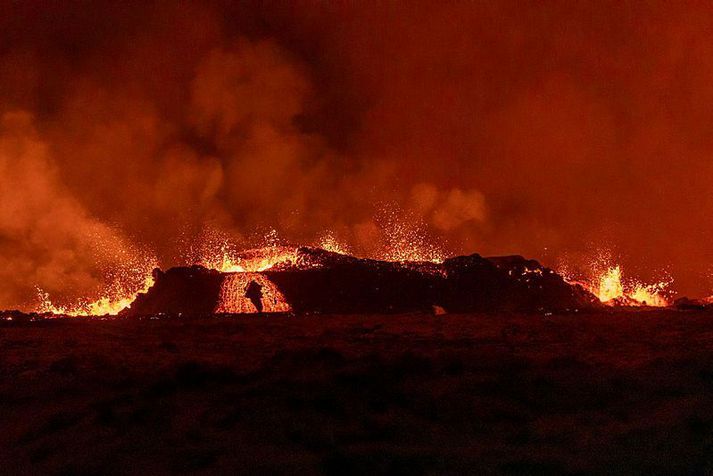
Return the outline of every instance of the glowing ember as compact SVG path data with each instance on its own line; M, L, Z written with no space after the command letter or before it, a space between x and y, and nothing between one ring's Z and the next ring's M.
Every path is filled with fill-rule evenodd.
M580 285L592 293L603 303L610 305L647 306L662 307L670 305L670 287L673 281L670 277L664 277L651 284L644 283L636 279L625 277L623 268L615 262L610 251L606 250L599 250L594 254L594 258L588 260L585 266L589 269L582 273L575 272L576 266L562 262L557 266L557 271L568 283Z
M603 302L608 302L624 296L624 289L621 280L621 270L619 266L615 266L606 270L599 278L598 282L596 296Z
M117 254L113 255L114 261L123 262L123 265L105 270L104 281L107 285L98 293L99 297L95 299L85 298L68 304L64 303L59 304L51 299L48 293L41 289L37 288L39 301L36 311L40 313L50 313L71 316L91 316L114 315L129 307L139 293L147 292L154 283L152 272L159 265L156 259L148 250L130 249Z
M331 232L325 232L318 242L318 247L331 252L347 255L350 254L350 250L347 246L342 243L338 242L337 240Z
M278 247L283 243L276 229L271 229L263 235L262 244L267 247Z
M253 301L257 299L262 307L261 311L269 313L290 311L291 307L277 287L265 275L255 272L241 272L228 275L223 282L220 293L219 303L214 312L219 313L255 313L260 312ZM251 289L258 289L252 293Z
M663 307L669 304L668 300L665 296L666 291L671 281L662 281L651 284L644 284L634 280L623 281L621 268L619 265L607 268L599 277L595 285L590 290L604 303L615 303L617 300L624 301L629 304Z
M217 251L214 255L207 254L197 263L207 268L216 270L222 272L230 273L231 272L245 272L246 270L239 262L239 260L230 255L225 248Z
M234 252L231 254L224 249L219 250L215 255L207 254L196 263L208 268L227 273L256 272L260 272L270 269L278 264L285 263L295 263L298 259L296 248L274 246L240 252Z
M405 217L397 214L399 210L389 209L384 213L380 223L385 241L385 245L381 253L375 258L387 261L404 262L408 261L415 262L428 262L439 263L443 262L445 254L441 248L428 239L426 231L420 222L413 217Z
M212 229L205 229L198 242L197 249L191 249L185 259L189 263L197 264L208 268L223 272L240 272L245 271L237 258L237 249L228 236Z
M262 272L267 270L306 269L323 267L323 256L306 248L282 246L276 232L272 230L263 239L264 247L240 251L227 237L212 233L198 247L198 256L191 262L227 274L221 289L220 302L214 311L220 313L284 312L290 311L290 306L275 285ZM73 316L86 315L115 315L130 306L138 293L147 291L154 283L150 273L157 263L138 253L126 258L135 265L117 269L106 279L110 284L97 300L86 299L69 305L58 304L50 299L49 294L38 288L40 302L38 312ZM559 270L567 282L584 286L604 303L612 305L634 305L665 306L669 304L667 293L672 280L664 280L651 284L645 284L633 279L625 279L620 265L612 265L609 255L601 253L592 265L587 279L576 281L563 269ZM445 272L438 264L443 261L444 255L441 249L430 241L424 227L391 213L382 223L384 245L376 258L416 267L420 272L441 274ZM328 232L320 238L319 247L330 252L348 254L350 249L337 241L332 233ZM524 280L536 279L543 274L542 269L525 267L521 273ZM259 294L258 298L248 290L249 285Z
M288 263L294 263L298 261L297 248L290 248L275 246L271 247L247 251L242 254L241 261L243 268L248 272L259 272L268 270L279 264Z
M137 289L117 281L107 293L108 294L92 302L83 301L67 306L53 304L47 293L38 288L38 294L40 302L37 312L71 316L91 316L116 315L121 311L129 307L139 293L144 293L148 291L154 283L153 277L149 275L145 277L142 287Z
M205 232L198 247L197 256L188 256L187 260L192 263L225 273L258 272L267 270L278 264L289 262L293 263L297 262L297 248L293 247L281 246L277 232L273 229L266 233L259 241L263 244L263 248L257 248L240 251L238 246L232 242L228 236L212 231Z
M636 284L633 290L629 292L629 297L645 305L660 307L664 307L670 304L669 300L662 295L669 286L670 282L660 282L648 285Z
M428 244L417 238L407 238L405 239L399 239L391 241L384 252L379 258L386 261L405 262L427 262L440 263L444 261L444 256L441 250L434 246Z

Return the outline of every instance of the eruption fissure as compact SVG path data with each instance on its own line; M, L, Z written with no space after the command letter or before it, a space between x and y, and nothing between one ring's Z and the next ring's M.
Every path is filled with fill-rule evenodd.
M319 254L320 249L348 260L359 259L347 254L348 247L337 241L331 232L325 232L319 242L320 248L304 248L282 245L274 231L266 241L269 246L239 251L237 246L226 238L217 241L214 235L199 247L201 256L194 261L205 268L227 274L220 288L220 295L214 313L289 312L292 307L278 288L263 272L298 271L324 268L324 256ZM607 253L600 253L587 279L578 281L559 271L568 283L581 285L602 302L609 305L642 306L666 306L670 304L668 287L672 282L664 280L651 284L646 284L634 279L625 279L620 265L611 265ZM156 260L147 260L144 265L120 269L103 296L95 300L85 299L68 306L54 303L46 292L38 289L40 301L37 312L72 316L89 315L115 315L130 307L137 294L147 292L154 282L151 272ZM391 245L377 261L394 263L422 274L431 274L447 277L446 269L442 267L443 257L437 253L438 247L429 244L424 236L401 227L391 237ZM515 268L507 273L515 279L536 282L543 277L543 268L526 266L517 272L522 276L514 276Z
M670 293L671 279L662 279L656 282L648 284L632 278L625 278L622 267L618 265L607 265L602 269L600 265L595 265L591 271L589 277L580 280L571 278L566 271L560 270L560 274L570 283L579 284L596 296L603 303L609 305L643 306L664 307L671 304Z
M151 276L147 276L140 288L130 289L126 289L123 285L117 284L116 289L93 301L85 300L69 305L62 305L54 304L50 298L49 294L38 288L38 295L40 302L37 312L42 313L62 315L77 317L78 316L92 316L117 315L125 309L129 308L138 294L147 292L155 282Z

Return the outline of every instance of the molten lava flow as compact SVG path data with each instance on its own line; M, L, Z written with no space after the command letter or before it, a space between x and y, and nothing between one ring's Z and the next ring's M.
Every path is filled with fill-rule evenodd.
M219 271L228 273L231 272L243 272L247 270L244 267L224 249L222 249L214 256L208 256L199 263L209 269L214 269Z
M288 263L295 263L299 260L296 248L274 246L229 254L225 249L218 250L215 254L208 253L199 259L197 263L207 268L227 273L254 272L260 272L270 269L279 264Z
M247 251L242 254L242 265L247 272L259 272L268 270L279 264L288 263L296 263L298 260L297 248L282 247L276 246L271 247Z
M259 312L249 295L249 285L253 282L259 285L263 312L273 313L290 311L291 307L274 283L261 273L255 272L240 272L229 274L222 283L218 305L214 313L255 313Z
M240 251L239 247L231 241L229 237L214 231L207 231L202 238L197 250L197 255L185 257L190 262L215 270L226 273L243 272L258 272L268 270L278 264L287 263L297 263L298 256L296 247L281 246L276 230L271 230L261 238L263 247Z

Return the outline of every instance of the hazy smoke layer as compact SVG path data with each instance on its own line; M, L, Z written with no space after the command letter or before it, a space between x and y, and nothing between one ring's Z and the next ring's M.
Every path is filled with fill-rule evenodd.
M316 2L57 2L21 1L0 5L0 292L0 307L28 307L36 296L36 286L67 298L96 290L106 271L138 247L154 249L162 266L177 265L206 225L248 242L268 228L295 242L311 242L327 228L361 255L380 249L379 227L373 222L386 203L419 218L450 252L517 253L543 258L552 265L562 258L577 261L599 246L613 248L629 271L644 278L666 267L683 293L703 294L710 291L710 265L713 261L713 195L708 191L713 177L713 13L707 4L596 2L590 4L499 2L386 2L377 4Z

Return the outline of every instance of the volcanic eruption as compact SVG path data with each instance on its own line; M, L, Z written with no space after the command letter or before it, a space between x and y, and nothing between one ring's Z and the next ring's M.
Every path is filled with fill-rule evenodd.
M706 22L690 12L669 16L661 6L583 6L575 12L515 4L428 6L311 6L218 2L184 4L152 2L142 5L72 4L37 7L36 2L14 2L3 17L0 86L0 199L3 205L0 217L0 308L85 313L115 312L144 287L152 269L198 264L228 272L230 261L206 263L187 254L207 228L227 234L241 250L263 247L256 238L273 228L292 246L314 246L367 258L396 261L430 261L477 252L483 256L522 254L560 272L563 260L598 298L660 305L673 300L660 285L675 277L675 292L697 296L711 295L709 231L707 132L708 62L684 60L691 54L707 59ZM588 261L598 248L615 250L619 258L593 279ZM600 282L601 275L615 283L619 265L623 289ZM681 210L701 210L694 220ZM672 245L670 235L687 238Z
M187 315L210 315L216 313L294 312L305 313L389 313L431 311L436 307L454 312L491 311L555 311L588 309L594 307L596 298L578 285L570 285L553 271L520 257L485 258L475 255L447 259L441 263L404 261L397 262L362 259L314 248L302 247L288 250L252 250L239 260L246 263L258 256L261 263L266 255L279 258L260 271L233 270L222 272L197 266L155 272L155 285L138 297L127 311L128 315L176 314ZM256 298L251 298L251 285L258 289Z
M142 0L2 0L0 12L0 473L5 474L507 474L713 474L713 160L713 8L704 2L530 1Z
M433 257L433 247L414 242L397 242L402 249L389 252L386 259L369 259L350 256L329 232L320 241L329 248L278 245L275 232L270 232L272 245L241 251L227 241L209 240L200 247L201 255L192 266L149 270L151 260L113 280L106 295L94 301L85 299L67 308L53 304L46 293L39 292L41 301L36 311L45 316L117 315L132 316L167 315L195 315L277 313L392 313L421 311L432 312L517 311L545 313L596 309L602 306L666 306L670 304L665 292L668 282L646 285L634 280L623 280L620 266L601 266L592 268L588 280L580 281L545 267L536 261L514 256L484 258L477 254L443 259ZM424 257L411 260L398 257Z

